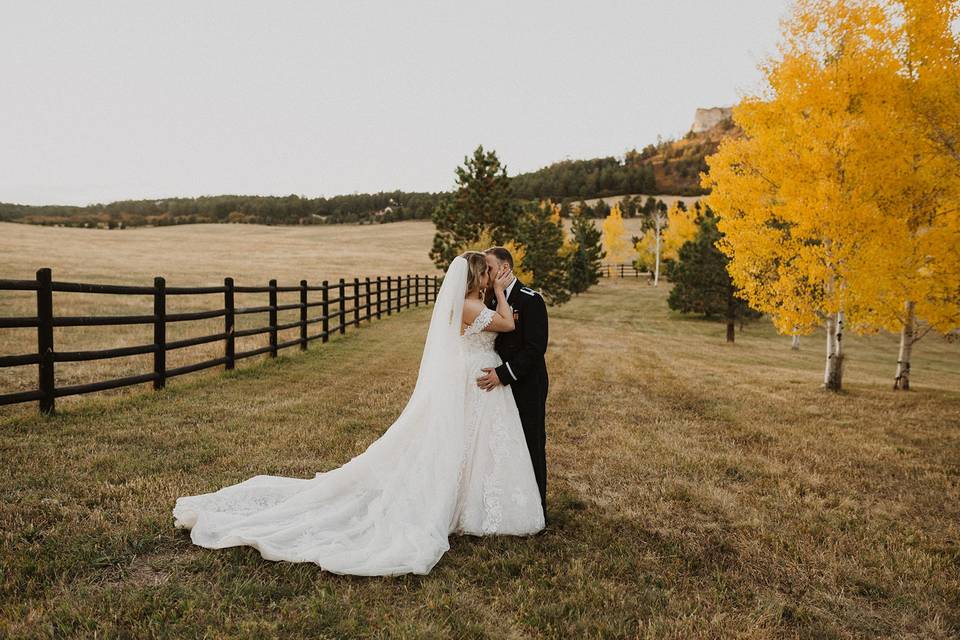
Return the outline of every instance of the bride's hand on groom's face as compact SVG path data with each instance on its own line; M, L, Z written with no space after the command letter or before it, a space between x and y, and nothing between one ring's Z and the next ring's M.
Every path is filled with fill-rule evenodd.
M494 279L494 287L496 291L505 291L512 278L512 271L507 264L503 267Z

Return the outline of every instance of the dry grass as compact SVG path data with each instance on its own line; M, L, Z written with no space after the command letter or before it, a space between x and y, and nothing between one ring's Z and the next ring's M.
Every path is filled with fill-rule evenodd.
M284 226L205 224L119 230L79 229L0 223L0 278L32 280L40 267L52 267L54 280L119 284L152 285L154 276L164 276L168 286L222 285L224 277L233 277L237 285L265 286L272 277L281 285L294 285L304 278L311 284L356 277L438 273L427 256L434 229L431 222L415 221L384 225ZM53 332L57 351L92 350L152 343L153 331L151 324L101 327L62 327ZM136 315L152 313L152 299L148 296L54 293L54 307L56 315ZM151 372L152 356L144 355L111 360L57 364L56 384L63 386ZM0 355L36 352L36 329L0 330ZM36 316L35 293L0 291L0 316ZM0 393L36 389L36 366L0 369ZM213 343L168 352L167 364L170 368L222 356L223 344ZM167 341L222 332L223 318L176 323L169 325ZM222 294L168 297L168 313L211 309L223 306ZM267 294L237 293L236 306L266 306ZM267 325L266 314L237 316L237 330ZM238 338L237 351L266 346L266 334ZM278 312L279 324L299 318L297 309ZM299 293L278 293L279 304L299 301ZM279 342L298 336L296 328L279 333ZM63 398L62 403L73 403L73 398ZM320 330L313 324L311 334Z
M233 276L238 284L265 284L272 277L283 283L296 284L302 278L314 281L393 274L432 273L435 269L427 255L434 228L430 221L409 221L382 225L276 226L236 224L203 224L109 230L48 227L0 222L0 272L7 278L33 278L38 267L49 267L62 279L131 284L152 284L153 276L164 276L168 281L198 286L222 284L224 277Z
M677 317L666 310L665 292L631 281L609 281L551 313L551 389L548 405L549 529L535 538L452 538L452 548L429 576L373 579L332 576L313 565L266 562L251 547L212 551L192 546L186 532L173 530L170 510L177 496L209 491L261 473L306 477L341 464L364 449L402 409L415 379L428 313L422 309L371 325L321 348L216 377L176 378L167 390L119 397L86 397L52 420L35 416L31 407L0 419L0 443L8 471L2 480L0 634L13 637L272 637L576 637L709 638L958 637L960 629L960 347L929 338L918 344L912 393L888 391L896 351L892 338L849 339L848 392L835 396L819 391L823 348L811 338L797 354L764 323L747 328L734 347L724 344L722 325Z
M294 285L304 278L311 284L357 277L438 273L428 256L435 228L429 221L411 221L381 225L343 225L292 227L237 224L205 224L119 230L60 228L0 222L0 279L33 279L39 267L51 267L56 281L151 285L155 276L164 276L168 286L222 286L224 277L233 277L237 285L265 285L273 277L282 285ZM152 343L153 331L151 324L101 327L61 327L53 331L57 351L97 350ZM152 313L152 298L144 296L54 293L55 315L139 315ZM56 367L56 386L74 385L151 372L153 356L143 355L110 360L60 363ZM0 368L0 394L36 389L36 366ZM36 329L0 330L0 354L9 355L36 352ZM222 356L222 344L211 343L168 352L167 367L172 368ZM35 293L0 291L0 316L36 316ZM222 318L208 320L172 323L167 328L168 341L221 332ZM168 296L168 314L222 307L222 295ZM237 330L266 326L266 314L236 316ZM237 293L236 306L266 306L266 294ZM266 346L266 334L238 338L237 351ZM299 319L297 309L278 312L279 324ZM297 293L280 292L277 299L282 304L300 301ZM639 235L639 219L625 220L628 234ZM279 332L279 342L297 337L297 328ZM67 407L76 399L70 396L57 401ZM126 388L105 392L117 396L128 392ZM320 330L313 324L311 334ZM0 416L8 411L0 406Z

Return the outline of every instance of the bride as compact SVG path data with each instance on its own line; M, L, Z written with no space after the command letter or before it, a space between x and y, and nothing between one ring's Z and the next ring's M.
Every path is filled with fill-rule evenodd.
M482 368L501 365L493 346L496 333L514 330L513 317L503 292L512 279L510 272L490 274L483 253L470 251L452 260L436 298L415 387L407 404L395 422L362 453L340 467L308 478L259 475L211 493L177 498L173 513L175 527L189 529L192 543L211 549L245 545L255 547L266 560L314 563L333 573L359 575L428 574L448 549L450 533L477 535L530 535L545 528L539 493L514 397L506 385L483 392L476 383ZM492 285L498 306L495 311L483 305L483 291Z

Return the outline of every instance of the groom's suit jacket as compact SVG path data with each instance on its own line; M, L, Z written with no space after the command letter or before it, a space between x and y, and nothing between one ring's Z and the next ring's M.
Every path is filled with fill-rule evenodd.
M511 387L519 412L545 512L546 482L545 436L545 406L548 387L548 378L545 360L548 338L548 321L545 301L539 293L517 281L512 288L506 302L513 308L515 328L512 332L498 334L494 346L504 363L495 370L502 383ZM490 302L490 307L496 309L496 300Z

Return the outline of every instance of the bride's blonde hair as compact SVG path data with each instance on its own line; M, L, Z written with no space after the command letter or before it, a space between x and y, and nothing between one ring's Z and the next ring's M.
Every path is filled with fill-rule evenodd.
M479 291L481 288L482 279L488 268L484 253L473 251L466 251L460 256L466 259L468 264L467 284L466 291Z

